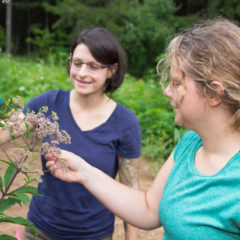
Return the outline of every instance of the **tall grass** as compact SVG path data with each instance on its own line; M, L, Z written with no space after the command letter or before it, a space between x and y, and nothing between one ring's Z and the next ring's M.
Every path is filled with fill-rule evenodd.
M174 115L168 99L163 96L162 90L160 85L157 80L149 79L143 80L139 79L137 80L130 76L126 76L124 83L122 85L112 96L118 102L134 111L140 121L142 133L142 152L143 156L162 163L170 153L185 130L175 126L174 119ZM25 103L35 96L36 96L50 89L68 89L73 88L68 77L65 66L61 66L50 62L47 63L42 60L34 60L23 57L9 57L3 54L0 57L0 97L6 99L18 95L22 97Z

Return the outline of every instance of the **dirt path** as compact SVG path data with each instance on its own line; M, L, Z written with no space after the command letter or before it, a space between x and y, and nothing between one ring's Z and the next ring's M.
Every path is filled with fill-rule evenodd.
M152 172L153 172L152 168L148 162L144 159L141 159L139 164L140 164L139 168L140 180L140 185L143 190L145 190L149 187L153 180ZM163 230L162 228L157 228L159 229L149 231L139 230L139 240L162 240ZM24 228L22 226L9 223L0 223L0 231L13 236L15 237L16 229L20 229L22 233ZM6 214L13 217L19 216L26 217L28 208L28 205L23 205L22 207L18 206L15 206L6 211ZM115 225L115 232L114 230L113 240L125 240L123 227L122 220L118 218L116 218ZM23 181L23 179L18 179L15 183L14 182L15 186L21 186ZM40 159L34 163L36 168L40 168ZM5 167L4 164L0 162L0 169ZM2 170L0 170L0 174L2 177ZM2 160L2 155L0 152L0 156Z

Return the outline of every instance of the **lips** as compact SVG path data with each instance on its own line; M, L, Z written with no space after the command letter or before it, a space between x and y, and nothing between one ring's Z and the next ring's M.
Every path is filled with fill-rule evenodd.
M83 88L87 88L85 87L91 86L89 85L93 82L84 80L75 79L75 82L76 86Z
M76 80L78 83L83 84L90 84L91 82L90 81L80 80Z

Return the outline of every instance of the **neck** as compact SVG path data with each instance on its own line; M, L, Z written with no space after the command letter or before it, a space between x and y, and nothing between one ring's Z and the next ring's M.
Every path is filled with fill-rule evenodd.
M211 131L209 135L209 133L204 134L200 134L201 137L203 142L203 149L207 152L211 153L215 153L228 152L226 151L232 150L236 152L240 150L240 133L232 130L225 131L221 132L215 132Z
M229 124L231 122L232 116L231 114L225 111L221 112L219 112L212 115L208 113L207 117L200 126L194 130L200 135L203 143L203 149L206 153L213 154L218 154L226 153L231 151L234 152L238 152L240 149L240 132L230 127Z
M97 108L102 105L106 103L109 99L104 93L100 93L97 95L88 95L86 96L78 94L75 90L72 90L70 96L70 101L78 106L82 109L90 109Z

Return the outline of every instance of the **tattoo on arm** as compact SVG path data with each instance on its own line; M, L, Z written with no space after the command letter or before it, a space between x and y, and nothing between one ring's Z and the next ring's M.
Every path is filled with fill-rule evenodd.
M138 189L139 188L138 171L138 159L129 159L121 157L119 157L119 177L121 182L127 185Z
M139 159L129 159L122 157L119 156L118 158L119 164L119 178L120 182L131 187L136 188L134 189L139 189L138 169L138 165ZM125 233L125 238L126 240L133 239L137 240L138 239L138 229L130 225L123 221Z

